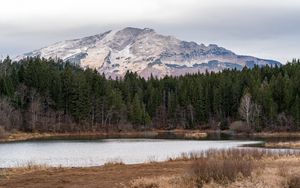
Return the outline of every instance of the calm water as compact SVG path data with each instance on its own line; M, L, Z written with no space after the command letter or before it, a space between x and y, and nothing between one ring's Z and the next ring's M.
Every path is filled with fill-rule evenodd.
M257 141L229 141L181 140L153 139L103 139L99 140L47 140L7 143L0 143L0 168L18 167L30 164L44 164L52 166L77 167L99 166L105 164L106 162L120 160L127 164L133 164L146 162L151 160L160 161L166 160L170 157L174 157L179 156L183 153L202 151L210 149L221 149L237 147L246 144L257 144L261 142Z

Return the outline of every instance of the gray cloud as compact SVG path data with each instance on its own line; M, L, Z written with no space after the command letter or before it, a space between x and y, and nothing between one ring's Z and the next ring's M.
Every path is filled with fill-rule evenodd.
M138 0L128 0L130 7L126 7L123 0L122 3L123 8L112 4L104 4L109 10L103 11L91 8L90 14L88 10L81 12L77 7L63 15L63 9L56 10L55 14L50 14L44 15L43 11L38 11L34 15L27 12L22 12L24 19L20 19L16 11L16 18L11 18L15 14L11 13L0 13L0 54L9 54L13 56L25 52L33 50L58 41L67 39L78 38L103 32L107 30L120 28L128 26L141 27L149 27L154 29L159 33L167 35L172 35L180 39L208 44L214 43L232 50L237 53L257 56L259 57L279 60L283 63L289 59L300 57L300 48L296 41L300 41L300 3L296 0L286 0L285 2L277 0L271 0L264 2L256 0L251 1L241 0L230 0L226 1L216 0L186 0L186 4L178 0L160 0L148 1L147 6L140 4L136 4ZM121 2L121 0L112 0L115 2ZM64 0L66 6L68 0Z

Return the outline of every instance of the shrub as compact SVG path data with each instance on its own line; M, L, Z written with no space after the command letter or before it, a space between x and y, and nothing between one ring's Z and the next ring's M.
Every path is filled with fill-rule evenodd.
M0 126L0 139L3 138L7 137L8 135L4 128L5 127Z
M255 167L255 160L262 158L266 153L255 150L251 151L252 150L246 150L231 149L227 150L223 150L219 151L215 150L208 151L205 155L201 155L194 163L192 167L192 171L197 185L198 187L202 187L205 183L209 183L212 180L217 183L223 184L235 181L239 176L246 177L250 176Z
M288 187L291 188L299 188L300 186L300 175L294 175L288 179Z
M172 175L170 176L166 176L146 177L142 177L132 180L130 184L130 188L195 188L193 180L188 176L180 176Z
M230 126L230 130L234 131L238 133L247 133L251 132L251 130L250 126L248 126L245 122L241 121L237 121L233 122Z
M0 180L5 178L6 176L6 170L4 169L0 169Z
M231 158L233 159L225 159L221 160L217 159L201 159L197 160L193 167L196 178L196 182L198 186L198 187L202 187L204 183L207 183L213 180L218 183L225 183L234 181L239 175L246 177L250 176L254 167L253 162L252 160L243 160L237 159Z
M108 167L109 166L114 166L125 165L123 161L120 159L112 159L114 160L110 160L105 163L104 166Z
M141 181L139 182L134 182L132 186L130 187L135 188L159 188L159 185L158 184L154 182L152 182L148 181L150 182L144 181L145 182Z
M225 119L221 121L220 124L220 129L223 130L227 130L229 127L229 123L227 119Z

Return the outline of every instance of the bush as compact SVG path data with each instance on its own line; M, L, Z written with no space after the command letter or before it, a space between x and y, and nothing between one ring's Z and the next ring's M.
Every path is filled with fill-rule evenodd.
M132 180L130 184L130 188L195 188L194 182L192 181L194 180L187 176L180 176L172 175L170 176L165 176L147 177L143 177Z
M288 181L288 187L291 188L299 188L300 186L300 175L296 176L298 175L293 175L295 176L290 177Z
M195 179L196 183L198 187L202 187L205 183L209 183L212 180L217 183L223 184L235 181L239 176L247 177L250 176L255 166L255 159L261 158L265 154L261 153L238 150L231 150L217 151L213 150L205 154L205 156L201 157L194 162L192 169Z
M229 123L227 119L225 119L221 121L220 124L220 129L223 130L227 130L229 127Z
M234 131L238 133L250 133L251 131L250 125L249 127L245 122L241 121L236 121L234 122L230 125L230 130Z
M253 162L252 160L248 160L228 159L224 160L212 159L199 159L194 165L194 172L196 176L196 182L198 186L198 187L202 187L204 183L207 183L213 180L218 183L225 183L234 181L239 175L246 177L250 176L254 167Z
M5 131L4 127L0 126L0 139L3 138L7 137L8 135L9 134Z
M138 182L140 183L136 183L130 187L134 188L159 188L158 184L154 182Z
M114 159L109 161L108 161L103 165L107 167L110 166L116 166L125 165L121 159Z
M8 173L8 169L0 169L0 183L2 179L3 180L7 179Z

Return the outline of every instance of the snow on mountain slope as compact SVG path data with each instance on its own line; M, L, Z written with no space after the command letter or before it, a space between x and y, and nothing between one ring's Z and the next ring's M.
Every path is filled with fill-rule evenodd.
M17 57L16 60L29 56L40 56L46 58L58 58L78 64L82 67L96 69L101 73L111 77L122 76L128 71L136 72L144 77L148 77L152 74L154 76L162 77L166 75L182 75L188 73L192 73L208 71L220 71L226 69L241 69L245 66L252 68L255 65L263 66L268 65L280 65L278 61L259 59L254 57L237 55L231 51L216 45L211 45L207 46L193 42L188 42L179 40L171 36L165 36L158 34L153 30L148 28L142 29L128 27L118 31L108 31L101 34L88 37L60 42L54 44L22 55Z

